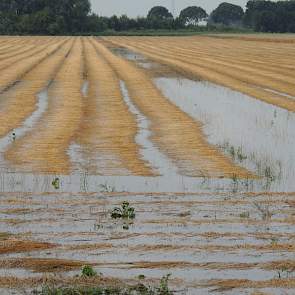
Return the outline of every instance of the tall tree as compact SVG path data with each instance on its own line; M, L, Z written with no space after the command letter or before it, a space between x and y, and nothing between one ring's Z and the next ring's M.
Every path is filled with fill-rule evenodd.
M265 32L276 32L280 33L287 32L295 32L295 0L272 2L274 1L267 1L263 0L257 1L252 0L247 3L245 16L244 21L245 25L258 31Z
M206 11L202 8L197 6L191 6L182 10L179 17L185 25L196 25L201 21L208 17L208 15Z
M237 25L241 24L244 16L244 12L242 8L240 6L232 4L225 2L223 2L212 12L210 16L210 20L214 23L226 25Z
M152 18L163 19L173 18L173 16L166 7L160 6L154 6L148 13L148 14L147 18L150 19Z

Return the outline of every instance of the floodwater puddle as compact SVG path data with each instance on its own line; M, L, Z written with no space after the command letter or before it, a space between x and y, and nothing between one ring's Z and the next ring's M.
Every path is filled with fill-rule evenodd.
M18 217L18 209L31 208L31 214L25 217L28 223L15 225L0 222L0 232L5 230L17 235L27 232L29 223L30 237L35 240L57 244L57 248L30 252L29 258L61 259L93 263L96 270L105 276L116 277L123 279L133 279L142 274L149 278L158 278L167 274L167 268L172 277L182 281L183 287L193 285L197 282L212 280L235 279L259 281L270 280L277 277L276 267L269 269L269 265L293 260L294 250L274 247L275 243L284 243L281 234L290 235L289 244L293 243L291 224L266 221L266 226L261 226L260 218L254 211L252 202L271 202L267 195L258 196L254 199L235 195L229 198L216 194L204 194L196 196L187 194L179 196L171 195L128 195L115 194L111 196L100 194L79 195L70 193L66 194L3 196L1 201L11 197L13 201L3 206L4 212L0 213L1 219ZM128 200L135 209L136 217L128 230L123 230L119 223L111 218L110 211L124 200ZM249 223L242 218L237 223L236 219L243 210L250 211ZM27 258L27 253L10 253L4 258ZM16 273L16 277L31 276L32 271L23 269ZM276 210L284 209L286 198L276 201ZM5 210L15 208L15 214L6 215ZM193 220L203 221L208 218L207 224L192 223ZM15 270L3 269L1 273L10 274ZM175 216L176 212L181 213L189 210L190 214ZM70 272L65 275L78 275L80 270ZM259 239L264 234L269 234L270 238ZM149 221L160 221L154 224ZM23 201L32 202L27 204Z
M203 131L207 138L209 143L215 146L238 165L242 166L260 176L262 180L251 182L252 188L270 191L294 191L295 187L295 163L295 115L287 110L274 106L233 90L205 81L192 80L178 74L172 77L157 75L154 79L155 84L170 101L197 121L202 123ZM156 68L161 66L142 55L124 48L112 48L113 52L121 57L134 62L138 65L146 69ZM249 185L248 181L233 180L239 183L243 182L245 187ZM295 98L286 94L290 99Z
M122 81L120 81L121 91L123 95L123 98L129 109L131 113L135 115L136 117L139 130L135 140L136 140L137 144L141 147L141 152L143 159L150 163L155 172L163 176L164 175L168 177L173 176L177 176L178 174L177 169L169 159L162 153L156 148L150 140L151 135L152 135L149 129L150 123L146 117L139 111L133 103L129 96L128 90L125 83Z
M269 184L270 189L281 190L294 191L295 187L294 179L295 177L295 154L294 150L295 144L295 115L288 111L272 105L267 104L251 97L211 83L202 81L194 81L183 78L178 79L172 78L158 78L154 81L159 88L168 99L193 118L203 123L203 130L208 139L209 143L218 147L235 162L265 178L266 184Z
M85 80L82 86L82 87L81 91L83 96L86 97L87 97L88 93L89 85L89 81Z

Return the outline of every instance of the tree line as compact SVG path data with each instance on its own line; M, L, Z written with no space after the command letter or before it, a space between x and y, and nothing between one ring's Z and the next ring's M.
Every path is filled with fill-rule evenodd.
M295 32L295 0L281 1L276 2L261 0L254 0L248 1L245 12L240 6L225 2L220 4L210 15L201 7L193 6L188 7L182 10L178 16L173 16L166 7L159 6L153 7L148 13L146 17L129 18L125 15L120 16L104 17L91 12L90 0L0 0L0 34L13 34L54 35L77 34L98 34L102 32L142 31L151 30L177 30L181 29L204 30L222 30L226 28L246 28L261 32Z

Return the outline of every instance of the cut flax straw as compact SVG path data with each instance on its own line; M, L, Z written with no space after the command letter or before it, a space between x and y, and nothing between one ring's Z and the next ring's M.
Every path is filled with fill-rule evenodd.
M77 141L81 145L86 156L90 160L86 167L90 173L108 175L133 174L131 175L151 176L153 174L147 163L142 160L139 151L139 147L135 142L135 138L138 132L136 118L129 112L128 107L124 102L121 92L118 78L112 69L104 59L98 55L95 49L89 40L85 40L85 53L87 76L89 87L84 110L84 119L81 124ZM92 161L90 159L97 159ZM97 160L99 156L100 160Z
M293 60L295 56L293 44L281 42L266 42L253 40L227 39L218 38L218 42L212 37L168 38L141 38L105 38L118 46L122 46L140 52L150 58L161 63L168 65L189 75L216 83L230 88L246 94L263 101L286 109L295 112L295 85L293 82L295 78L294 69L295 64Z
M30 171L36 171L44 173L68 173L71 166L67 150L80 124L82 116L82 97L81 90L83 79L83 74L82 44L81 38L77 38L73 47L69 54L67 54L66 59L62 59L63 64L56 76L53 83L50 87L48 92L49 102L48 109L43 116L41 121L33 128L32 132L28 133L13 149L7 153L7 158L14 161Z
M96 41L95 46L100 53L117 73L120 79L124 80L130 93L131 98L137 107L151 122L151 129L153 133L151 140L165 153L172 159L182 174L190 176L228 177L235 175L240 178L250 178L255 176L243 168L236 165L222 154L214 147L208 144L202 131L201 124L193 119L167 100L143 71L135 66L131 63L118 57L113 54L100 42Z

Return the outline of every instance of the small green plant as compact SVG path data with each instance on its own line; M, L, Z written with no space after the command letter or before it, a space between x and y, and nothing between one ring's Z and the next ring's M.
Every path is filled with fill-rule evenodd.
M141 274L138 276L139 281L140 280L141 280L145 279L145 275Z
M160 287L157 289L158 293L156 294L161 295L170 295L174 294L169 290L169 285L168 287L169 280L171 276L171 274L169 274L163 277L162 278L160 282Z
M248 212L244 212L240 214L240 218L245 218L246 219L250 218L250 213Z
M121 207L116 207L113 209L111 213L111 217L114 219L135 219L135 210L132 206L131 208L129 202L124 201Z
M125 230L129 230L129 224L125 223L124 223L122 228Z
M60 187L60 179L59 178L55 178L52 182L52 185L57 191Z
M82 272L82 276L85 277L93 277L97 275L97 273L91 266L87 265L86 265L84 267L83 265L81 272Z

